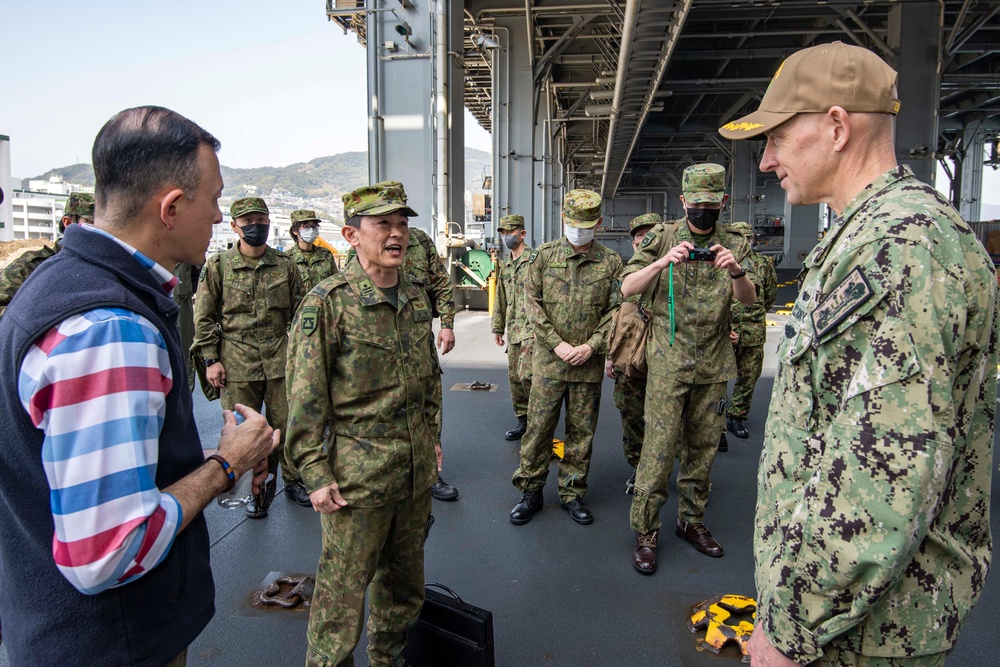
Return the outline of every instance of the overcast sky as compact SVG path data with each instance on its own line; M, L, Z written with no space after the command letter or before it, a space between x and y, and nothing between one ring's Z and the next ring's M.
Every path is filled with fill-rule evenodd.
M325 17L325 0L174 0L166 4L129 0L95 0L91 2L0 0L2 21L0 105L0 134L11 136L12 174L22 179L77 162L88 162L95 133L111 115L125 108L149 103L169 107L194 120L222 140L221 163L233 167L283 166L343 152L367 150L365 52L352 32L347 34ZM491 151L489 135L465 112L466 146ZM1000 205L1000 172L984 169L984 201Z

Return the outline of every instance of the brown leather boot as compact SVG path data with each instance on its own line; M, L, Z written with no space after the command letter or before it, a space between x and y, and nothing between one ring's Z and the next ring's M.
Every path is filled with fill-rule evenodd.
M713 557L720 557L724 555L724 551L720 544L715 540L708 529L703 523L683 522L678 519L675 531L678 536L692 543L698 550L707 555Z
M656 554L657 530L646 534L640 533L636 533L636 546L632 561L634 567L638 572L648 575L655 573L657 567Z

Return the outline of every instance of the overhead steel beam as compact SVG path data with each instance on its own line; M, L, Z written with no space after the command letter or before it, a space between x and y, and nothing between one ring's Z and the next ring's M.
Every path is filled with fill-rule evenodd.
M574 17L574 22L572 26L564 32L562 36L552 45L546 51L533 67L534 79L537 85L538 81L545 76L551 68L555 58L559 55L569 46L573 39L580 35L590 22L596 18L596 14L588 14L586 15Z

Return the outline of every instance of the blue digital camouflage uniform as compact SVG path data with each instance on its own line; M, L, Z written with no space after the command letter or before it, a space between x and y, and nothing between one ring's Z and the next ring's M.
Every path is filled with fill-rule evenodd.
M670 284L669 270L662 271L652 301L652 325L647 347L647 367L645 417L646 428L630 515L631 529L644 534L659 530L661 523L659 512L667 498L668 484L676 458L680 461L677 483L679 498L678 517L681 522L701 523L708 498L710 475L723 422L726 382L736 376L735 356L729 338L733 282L727 270L715 268L711 262L698 261L673 266L675 340L671 343ZM698 246L684 218L652 227L623 272L625 277L651 264L684 240ZM750 249L744 236L719 223L704 247L723 245L741 262ZM752 280L752 267L743 266Z
M935 190L915 179L908 167L898 167L880 176L855 197L806 260L801 288L778 349L779 363L759 471L754 548L758 597L757 626L781 653L804 664L821 656L845 664L837 654L906 658L930 656L919 664L940 664L982 592L991 556L990 489L996 398L997 285L991 261L970 228Z

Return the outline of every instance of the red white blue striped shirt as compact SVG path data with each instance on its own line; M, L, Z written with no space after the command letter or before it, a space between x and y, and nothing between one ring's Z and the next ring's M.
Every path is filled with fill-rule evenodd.
M174 382L164 337L149 320L125 309L101 308L68 317L37 340L25 355L19 374L19 396L34 425L45 432L41 456L50 488L50 505L54 521L53 554L57 567L73 586L87 595L128 583L154 568L167 554L182 522L182 509L176 498L157 489L155 482L159 442L165 411L166 397ZM170 294L178 281L170 272L124 242L103 231L84 224L85 229L111 237L134 256Z

